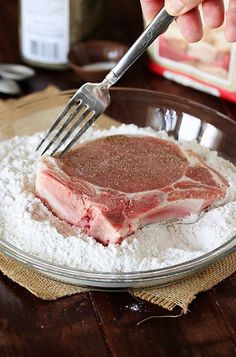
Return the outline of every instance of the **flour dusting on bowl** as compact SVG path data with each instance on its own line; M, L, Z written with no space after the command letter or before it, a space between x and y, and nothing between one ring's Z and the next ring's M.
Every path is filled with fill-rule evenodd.
M236 168L229 162L217 156L216 152L210 151L194 142L184 142L180 144L185 148L190 148L201 155L207 163L220 172L229 181L229 188L225 199L220 202L218 207L214 207L200 217L190 216L181 223L163 224L155 224L144 227L136 232L119 245L112 244L106 247L87 236L78 228L60 220L51 213L34 194L34 188L36 172L39 159L39 154L34 151L42 136L42 132L31 136L17 137L0 143L0 225L1 237L24 251L51 262L68 267L85 270L111 272L129 272L151 270L170 266L196 258L218 247L226 242L236 234ZM123 125L118 128L112 128L108 130L100 130L90 129L83 137L83 141L109 135L118 134L150 135L165 139L169 139L165 132L157 132L147 128L139 128L134 125Z

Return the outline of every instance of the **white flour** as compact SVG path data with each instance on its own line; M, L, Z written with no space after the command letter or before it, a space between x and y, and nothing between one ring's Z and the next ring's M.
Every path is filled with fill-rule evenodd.
M182 145L192 148L203 156L210 164L221 172L226 177L230 184L227 196L221 206L212 209L196 221L196 217L186 219L184 224L154 225L147 226L126 239L121 245L112 245L105 247L92 238L85 235L79 229L59 220L34 196L34 185L37 165L39 160L39 154L35 153L35 148L43 134L37 134L27 137L17 137L0 143L0 238L5 239L24 251L60 265L86 270L114 272L131 271L139 271L159 268L177 264L197 257L212 250L236 235L236 167L217 156L216 152L212 152L195 143L183 143ZM149 129L138 128L134 125L122 125L121 127L103 131L90 129L82 138L85 140L106 135L119 134L144 134L167 138L165 133L157 133ZM195 218L195 223L188 223Z

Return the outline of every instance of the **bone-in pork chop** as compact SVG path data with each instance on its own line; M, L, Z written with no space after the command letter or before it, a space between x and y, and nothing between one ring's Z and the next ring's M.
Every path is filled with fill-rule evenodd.
M189 150L183 150L176 144L170 141L148 136L135 136L118 135L102 138L79 145L73 150L60 157L43 157L38 170L36 182L36 193L55 215L72 224L83 228L85 232L104 244L121 242L124 238L145 225L165 220L181 218L193 213L199 213L220 199L224 198L228 186L226 180L218 173L206 164L200 156Z

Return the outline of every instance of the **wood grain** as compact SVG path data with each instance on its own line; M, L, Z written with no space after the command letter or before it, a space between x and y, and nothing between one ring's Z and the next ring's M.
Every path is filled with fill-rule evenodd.
M112 352L118 357L123 356L143 356L147 355L164 356L171 356L175 355L182 356L233 356L235 349L233 339L230 332L224 323L223 317L214 304L212 304L207 294L202 294L198 299L191 307L191 313L177 318L161 316L173 315L160 308L145 302L137 300L130 296L128 297L123 294L90 293L90 297L94 301L94 305L98 315L100 318ZM141 322L142 320L152 316L156 316L149 320Z
M81 294L68 298L61 299L57 301L49 302L39 300L24 289L11 282L5 277L1 277L0 296L0 356L33 356L37 357L58 355L63 356L94 356L95 347L99 356L109 356L110 354L102 333L100 329L90 301L86 294Z
M230 277L214 288L209 294L212 304L214 304L220 313L224 322L225 326L232 338L234 345L236 345L236 284L235 282L236 278L235 274Z

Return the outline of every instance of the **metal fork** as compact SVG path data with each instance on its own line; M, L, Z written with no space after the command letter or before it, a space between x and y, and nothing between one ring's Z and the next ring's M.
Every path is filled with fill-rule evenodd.
M130 66L135 62L148 47L160 34L164 32L173 21L174 17L169 15L163 8L122 58L108 74L101 83L87 83L82 86L69 101L67 105L54 123L36 149L37 151L44 143L46 146L43 150L41 156L51 148L51 155L54 155L63 145L63 149L60 154L61 156L74 145L77 141L106 109L110 103L109 88L119 80ZM47 139L50 141L47 143Z

